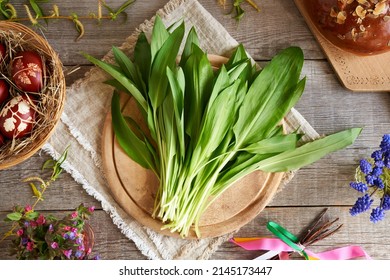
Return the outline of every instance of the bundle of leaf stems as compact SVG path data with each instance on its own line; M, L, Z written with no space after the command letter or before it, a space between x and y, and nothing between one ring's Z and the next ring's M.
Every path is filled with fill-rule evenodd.
M307 247L316 243L334 234L340 230L343 224L335 224L340 220L337 218L330 220L329 219L326 214L327 214L328 208L325 208L314 220L305 230L305 231L300 234L299 238L299 242L302 246ZM280 255L277 255L272 258L272 260L278 260ZM289 252L288 255L291 256L294 252Z
M86 58L115 78L106 82L116 88L112 100L112 122L117 141L126 153L138 164L153 171L160 181L154 208L153 216L165 222L163 227L186 237L192 230L201 238L199 225L202 215L210 204L234 183L254 171L279 172L294 170L311 163L332 152L350 145L360 133L360 128L348 129L300 146L301 135L297 133L285 134L281 124L284 117L299 99L304 90L306 78L300 79L303 62L303 51L297 47L289 47L278 54L260 71L251 61L242 45L237 47L227 63L214 73L207 55L201 48L195 29L191 28L184 42L185 27L183 21L166 28L157 15L149 43L144 33L139 34L132 60L117 48L112 48L116 65L110 64L85 54ZM135 99L149 131L143 131L131 116L123 116L118 91L126 92ZM178 63L176 61L182 42L184 47Z

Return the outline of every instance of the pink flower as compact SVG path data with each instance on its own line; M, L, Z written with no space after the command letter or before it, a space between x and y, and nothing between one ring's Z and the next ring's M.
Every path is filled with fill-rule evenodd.
M32 206L30 205L26 205L24 211L25 209L25 213L26 212L32 211Z
M78 231L78 229L73 227L72 226L71 230L73 233L77 233Z
M69 260L70 258L72 253L72 249L68 249L70 250L64 250L63 253Z
M73 219L77 217L78 215L78 213L77 212L73 212L71 215L71 219L72 217Z
M42 225L45 224L46 221L44 216L41 214L36 221L38 225Z
M57 249L59 247L57 242L52 242L50 246L51 246L52 249Z
M23 229L19 229L16 233L18 236L22 236L24 232Z
M69 231L71 230L71 227L69 226L64 226L64 230Z
M95 206L92 206L88 208L88 211L92 213L95 209Z
M35 227L39 224L38 223L34 221L30 221L30 225L31 227Z
M28 242L26 247L29 252L30 250L30 253L33 249L34 243L32 242Z

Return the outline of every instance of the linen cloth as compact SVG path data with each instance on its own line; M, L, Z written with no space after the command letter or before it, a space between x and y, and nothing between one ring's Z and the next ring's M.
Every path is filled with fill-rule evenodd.
M101 202L102 208L111 216L113 223L119 227L124 235L134 241L139 250L150 259L209 259L222 243L228 240L233 233L219 237L196 240L185 240L165 236L144 227L124 212L111 196L105 180L101 154L101 140L104 121L110 105L113 88L102 83L109 77L101 70L94 67L82 78L67 88L67 98L64 111L55 133L42 149L56 159L69 144L70 148L67 160L64 164L64 169L92 196ZM238 43L196 0L172 0L162 9L157 12L167 26L172 24L181 19L185 21L187 33L192 25L196 28L202 48L208 53L229 56ZM287 130L291 131L297 128L306 134L306 139L318 138L318 134L313 129L296 110L292 109L286 118ZM150 35L153 25L154 17L140 25L138 29L125 40L120 48L130 56L140 31ZM112 53L109 50L104 59L110 62L113 58ZM283 181L282 185L286 184L294 174L290 172Z

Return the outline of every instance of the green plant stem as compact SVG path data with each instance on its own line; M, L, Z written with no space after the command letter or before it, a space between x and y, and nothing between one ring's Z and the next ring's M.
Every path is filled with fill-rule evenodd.
M43 20L48 19L54 19L52 20L59 19L74 20L74 17L72 16L44 16L38 18ZM77 18L82 20L87 19L95 20L102 19L112 19L112 17L110 16L102 16L98 18L99 17L87 16L78 16ZM14 18L10 19L1 20L4 21L13 22L30 21L30 19L28 18Z

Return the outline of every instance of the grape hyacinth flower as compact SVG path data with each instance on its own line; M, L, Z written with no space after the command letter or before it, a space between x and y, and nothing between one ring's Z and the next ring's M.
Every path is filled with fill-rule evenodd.
M359 197L355 204L354 205L350 210L350 214L353 216L354 216L361 213L366 211L370 208L373 201L368 194L366 194L362 197Z
M374 151L369 159L361 159L356 170L355 181L351 182L350 187L357 191L364 193L364 196L358 198L356 202L350 210L350 213L353 217L370 209L374 201L374 195L380 198L379 206L375 207L370 214L370 221L376 223L384 219L386 211L390 210L390 134L385 134L383 137L378 150Z

